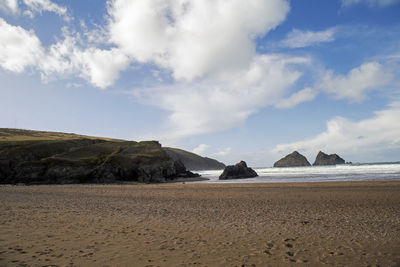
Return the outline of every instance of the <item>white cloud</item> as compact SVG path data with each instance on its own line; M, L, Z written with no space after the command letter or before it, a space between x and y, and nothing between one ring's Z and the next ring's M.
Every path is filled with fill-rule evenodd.
M346 8L357 4L366 4L372 7L378 6L379 7L386 7L395 4L400 3L400 0L341 0L342 7Z
M229 155L232 149L230 148L232 147L228 147L224 149L212 154L212 156L217 156L217 157L221 156L223 157Z
M82 48L77 44L80 41L79 36L72 36L65 28L63 39L47 48L43 47L40 41L33 31L28 31L18 26L14 26L9 24L0 18L0 66L7 70L15 72L22 72L27 68L35 69L41 74L42 80L46 81L56 76L63 78L67 78L71 75L79 76L87 80L99 88L105 88L111 85L119 76L120 72L128 67L130 61L121 51L115 48L104 50L92 47L86 48Z
M9 24L0 17L0 66L7 70L15 72L20 72L24 71L26 67L30 66L43 59L43 54L44 52L40 41L37 37L33 31L28 31L18 26L14 26Z
M359 67L353 69L346 75L334 75L332 71L327 71L321 80L318 85L319 88L328 93L333 94L336 98L343 99L348 99L351 101L362 101L366 96L366 92L373 90L380 90L392 80L392 75L389 70L386 70L379 62L369 62L363 64Z
M128 67L130 60L121 51L115 48L104 50L92 47L86 48L80 48L77 42L80 41L79 36L73 36L65 31L64 35L64 39L50 46L46 55L46 60L37 64L38 69L42 72L42 78L45 80L57 75L64 77L70 75L76 75L85 79L95 86L103 89L113 84L118 78L120 72Z
M295 65L308 63L308 58L288 57L280 55L257 55L255 47L255 37L264 35L283 21L289 10L289 3L285 0L276 0L266 1L260 0L248 1L234 0L230 1L216 0L199 1L179 0L164 1L158 0L114 0L109 3L108 11L110 16L108 28L112 42L127 55L137 62L154 64L164 71L170 71L175 82L171 85L162 85L133 91L142 102L149 103L170 112L166 125L168 138L180 138L203 133L225 130L243 124L248 116L262 107L273 104L284 95L302 74Z
M193 153L203 156L218 157L224 157L230 154L231 150L231 147L228 147L224 149L218 150L220 151L214 152L210 151L210 146L206 144L201 144L192 150Z
M18 4L17 0L1 0L0 3L0 10L9 11L12 13L17 13L18 11Z
M376 157L380 153L389 150L400 149L400 125L399 121L400 115L400 100L390 104L386 109L375 112L374 117L356 122L340 117L334 118L328 122L326 130L322 133L310 139L292 143L277 145L271 152L284 155L293 151L298 150L303 152L311 158L315 157L316 153L320 150L330 153L338 153L351 158L355 157L361 160L375 160L367 157L369 152Z
M205 154L209 147L210 146L205 144L201 144L199 145L195 148L194 148L192 152L196 154L204 156L203 155Z
M66 16L67 12L67 8L59 5L49 0L23 0L24 4L33 12L38 13L42 13L43 11L52 12L53 12L61 16Z
M110 2L108 10L111 17L109 25L111 41L118 45L124 52L135 60L144 63L150 62L171 70L175 79L189 81L207 74L225 69L240 69L249 64L254 56L255 52L254 38L264 35L283 21L289 10L288 0L272 0L268 1L258 0L249 1L235 0L228 1L218 0L193 1L185 0L173 0L169 1L155 0L115 0Z
M317 45L321 43L331 42L335 40L334 36L336 32L336 28L330 28L323 31L302 31L297 29L293 29L292 31L288 33L286 37L281 43L282 46L293 48L298 48L312 46Z
M291 108L303 102L310 101L314 99L316 97L317 93L314 89L310 88L306 88L304 89L299 91L293 94L289 97L278 102L275 106L275 107L280 108Z
M24 0L20 1L25 5L23 7L19 4L17 0L0 0L0 10L10 11L15 14L20 13L21 7L23 10L23 14L31 18L34 18L34 14L37 13L41 14L43 12L53 12L63 17L67 21L71 19L67 14L67 8L63 6L59 5L55 3L50 0Z
M376 62L366 62L360 66L352 69L346 75L335 75L332 70L322 71L318 71L322 74L320 79L315 83L314 88L306 88L295 93L288 97L289 98L279 100L274 106L278 108L291 108L300 103L313 100L317 95L321 91L328 93L338 99L346 99L352 102L360 102L366 98L368 92L376 90L382 90L392 82L394 76L392 72L395 67L389 67Z
M80 54L83 67L84 74L90 81L94 85L100 88L105 88L111 85L118 79L120 71L126 69L129 64L129 59L122 53L117 49L103 50L95 48L91 48L84 51Z
M109 21L108 34L101 31L101 35L110 37L117 47L106 50L96 48L97 44L88 42L83 48L79 33L74 36L64 33L64 39L46 48L42 47L39 40L32 31L30 36L37 41L36 49L35 58L20 56L14 53L8 56L4 66L9 66L15 58L22 61L17 70L22 71L28 66L38 70L45 81L57 76L63 77L74 74L86 79L96 86L102 88L109 86L118 78L119 72L127 68L132 60L144 63L154 63L163 70L171 71L174 78L190 81L196 77L200 79L200 86L212 86L210 75L229 76L233 73L240 73L249 68L255 55L255 38L266 33L283 21L289 9L288 0L273 0L269 1L255 0L249 3L237 0L231 1L199 1L177 0L170 1L152 0L116 0L108 2ZM66 16L67 9L48 0L22 0L30 13L49 11ZM18 67L14 64L10 70L16 71ZM86 31L85 36L89 38L92 34ZM6 49L11 50L11 44ZM21 27L21 31L28 32ZM16 46L16 50L21 50Z
M49 0L23 0L25 5L31 10L34 12L42 13L44 11L53 12L61 16L63 16L67 14L67 8L56 4Z
M141 100L171 112L167 122L168 127L166 134L171 138L180 138L203 133L225 130L243 124L249 115L255 112L262 107L275 104L298 79L302 73L298 70L300 65L303 69L310 61L306 58L292 58L280 55L262 55L254 57L250 66L241 70L225 72L196 83L180 83L169 86L161 86L154 88L147 88L134 92Z

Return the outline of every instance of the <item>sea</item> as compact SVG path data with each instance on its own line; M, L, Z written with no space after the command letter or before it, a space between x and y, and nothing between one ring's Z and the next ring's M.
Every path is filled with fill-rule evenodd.
M362 181L385 180L400 180L400 162L394 163L374 163L352 164L348 164L328 166L291 167L278 168L268 167L252 168L257 172L259 176L254 178L241 179L219 180L218 178L223 170L215 170L193 171L210 180L195 182L198 183L253 183L300 182L321 182L344 181Z

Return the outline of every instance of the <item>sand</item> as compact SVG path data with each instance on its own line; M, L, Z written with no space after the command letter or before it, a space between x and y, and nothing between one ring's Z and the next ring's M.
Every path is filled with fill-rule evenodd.
M0 186L0 266L229 266L400 266L400 181L381 182L311 183L283 184L218 184L110 185L26 186Z

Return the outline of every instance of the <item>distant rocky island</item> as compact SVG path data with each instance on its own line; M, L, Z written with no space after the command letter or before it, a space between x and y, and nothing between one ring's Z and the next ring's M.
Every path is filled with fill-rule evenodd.
M295 151L274 163L274 167L292 167L307 166L311 166L311 165L305 156L296 151ZM338 164L345 164L345 160L340 157L339 155L335 154L328 155L321 151L320 150L313 164L313 166L335 165Z
M0 184L9 184L23 183L28 184L59 184L82 183L113 183L127 181L132 181L146 183L157 183L171 181L180 178L192 178L200 176L189 171L183 162L188 162L192 169L200 170L205 167L210 168L221 169L225 166L217 161L199 156L186 151L170 148L164 148L156 141L149 141L139 142L114 139L93 137L73 134L0 128Z
M312 165L308 162L307 158L296 151L295 151L281 159L274 163L274 167L293 167L306 166L310 166Z
M234 165L230 165L226 167L225 168L223 172L219 177L220 180L233 179L237 179L248 178L257 177L258 175L253 169L248 167L246 163L247 162L241 161L240 162Z
M332 154L328 155L321 151L320 150L313 164L313 166L330 165L345 164L345 160L340 157L340 156L336 154Z

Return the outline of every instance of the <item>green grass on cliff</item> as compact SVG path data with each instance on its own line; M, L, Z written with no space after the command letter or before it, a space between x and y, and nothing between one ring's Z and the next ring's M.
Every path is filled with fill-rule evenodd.
M50 132L46 131L42 131L28 130L20 129L0 128L0 141L30 141L49 140L47 141L54 140L64 140L81 139L85 138L86 139L99 139L107 141L113 141L116 142L124 140L109 138L80 135L72 133Z

